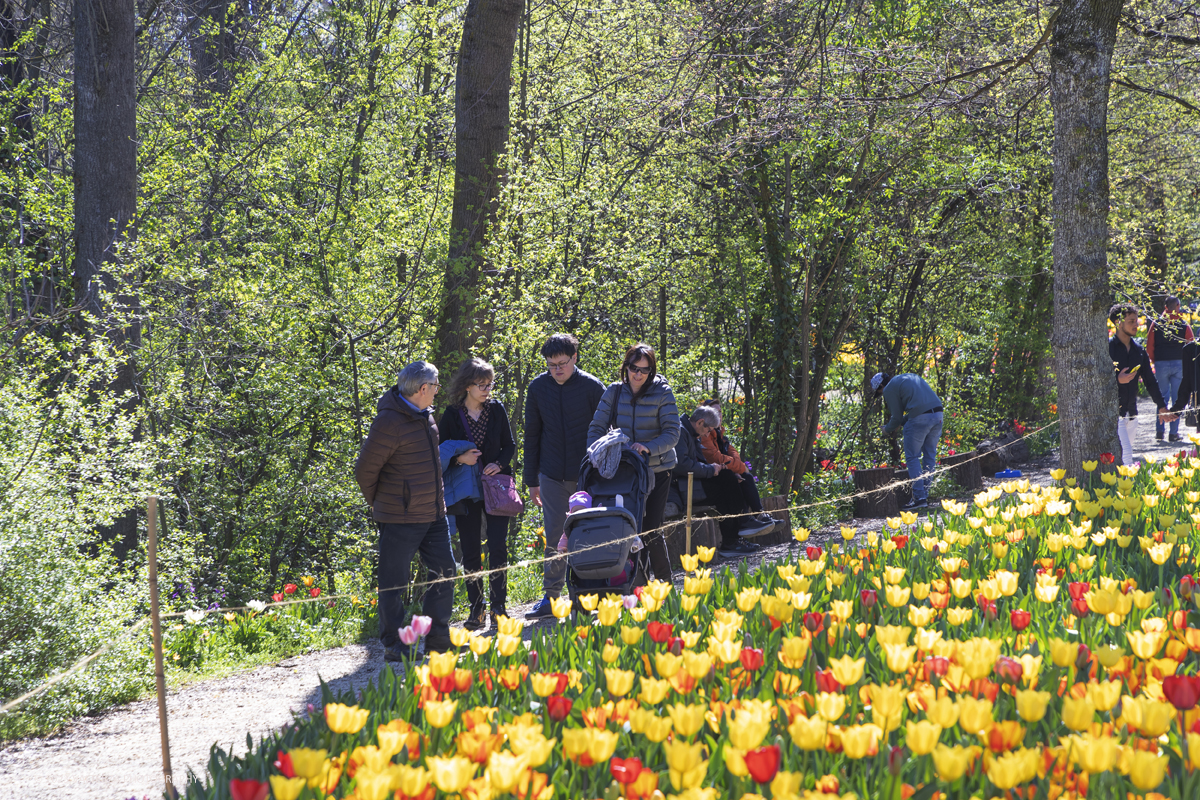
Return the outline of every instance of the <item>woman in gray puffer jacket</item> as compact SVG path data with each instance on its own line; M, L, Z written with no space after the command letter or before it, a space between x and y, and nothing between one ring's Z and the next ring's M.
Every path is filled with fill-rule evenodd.
M610 425L621 430L630 440L631 447L646 456L654 477L653 487L647 497L642 529L653 532L642 538L649 554L655 578L668 582L672 581L672 571L666 545L661 530L672 470L676 463L675 447L680 431L678 411L674 395L666 380L656 374L656 355L652 347L644 342L627 349L620 372L621 380L608 386L601 398L588 430L588 447L606 433Z

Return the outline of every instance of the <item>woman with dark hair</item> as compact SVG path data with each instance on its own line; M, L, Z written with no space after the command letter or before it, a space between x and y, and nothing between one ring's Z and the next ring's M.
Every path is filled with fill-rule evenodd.
M512 474L510 462L517 451L504 405L490 397L495 381L493 366L478 358L470 358L461 366L452 379L449 395L451 405L444 412L438 427L441 440L470 440L477 448L456 457L457 461L471 465L481 461L483 475ZM482 524L486 522L489 568L503 570L508 564L508 538L509 518L485 513L482 500L467 500L464 512L455 514L465 572L479 572L482 567ZM470 611L464 627L475 631L485 626L481 578L468 578L466 585ZM501 571L490 575L490 605L494 627L496 616L507 616L507 572Z
M669 583L672 579L672 571L664 537L661 530L671 479L671 471L676 462L675 446L680 434L680 424L675 397L666 380L656 373L656 352L647 343L639 343L627 349L620 372L620 380L607 388L601 398L588 430L587 443L589 447L607 432L610 424L629 437L631 448L645 456L654 475L653 487L647 497L642 530L648 532L643 538L655 577Z

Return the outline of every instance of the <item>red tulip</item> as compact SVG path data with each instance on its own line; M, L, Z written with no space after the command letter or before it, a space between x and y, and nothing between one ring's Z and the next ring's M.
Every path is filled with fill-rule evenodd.
M756 671L762 667L764 663L763 651L760 649L746 647L741 650L740 657L741 664L746 671Z
M1022 631L1031 624L1031 613L1023 609L1013 609L1010 614L1010 621L1013 628L1018 631Z
M284 593L288 595L295 593L297 590L297 584L289 583L284 585Z
M1081 597L1071 601L1072 608L1076 616L1083 618L1091 611L1085 599Z
M660 644L667 642L671 638L673 631L673 625L654 621L647 623L647 632L653 641Z
M1162 680L1162 690L1168 701L1180 711L1185 711L1194 708L1200 700L1200 676L1169 675Z
M945 676L951 663L948 658L937 656L933 656L926 659L925 663L926 675L935 675L939 677Z
M903 747L893 746L888 753L887 769L890 775L896 777L900 775L907 760L907 752Z
M277 758L273 766L282 773L284 777L291 778L296 777L290 755L282 751L277 751Z
M1021 678L1023 674L1023 668L1020 662L1010 657L1002 656L995 662L994 670L998 678L1003 682L1011 684L1016 684Z
M610 772L615 780L619 783L625 785L634 783L637 779L638 775L643 771L643 765L639 758L634 758L622 759L618 757L613 757L610 762Z
M877 591L874 589L864 589L860 591L860 602L864 608L870 608L877 604Z
M781 759L781 748L777 745L771 745L751 750L745 754L744 760L751 777L758 783L764 784L772 781L778 772Z
M891 537L893 542L897 548L901 549L905 547L909 540L909 536L902 534L898 534Z
M1113 453L1109 452L1106 452L1099 455L1100 462L1106 465L1112 465L1115 461L1115 457Z
M454 689L460 693L465 693L470 689L473 683L473 673L468 669L460 669L455 670L453 674L454 680Z
M1069 595L1072 600L1081 599L1090 589L1090 583L1086 582L1068 582L1068 591Z
M805 612L803 624L805 628L814 634L820 633L823 629L825 620L824 614L815 612Z
M822 548L814 545L810 545L806 549L807 558L811 561L816 561L820 559L823 553Z
M982 593L976 596L977 606L980 608L981 612L987 621L993 621L997 618L998 612L995 602L991 600Z
M282 593L273 593L272 596L272 600L277 603L281 602L285 599L285 595Z
M844 688L833 676L831 670L823 670L818 669L815 673L815 680L819 692L834 693L840 692Z
M1180 596L1189 601L1193 593L1197 587L1198 583L1191 575L1184 575L1180 580L1179 592Z
M269 783L256 781L251 779L243 780L231 779L229 783L232 800L265 800L268 795L270 788Z
M1087 646L1081 643L1077 652L1076 665L1079 670L1083 670L1088 669L1091 659L1091 651Z
M559 695L552 695L546 699L547 710L552 720L560 722L566 718L571 712L573 701L569 698Z
M321 593L321 589L318 587L312 587L309 592L311 597L315 598L319 597Z

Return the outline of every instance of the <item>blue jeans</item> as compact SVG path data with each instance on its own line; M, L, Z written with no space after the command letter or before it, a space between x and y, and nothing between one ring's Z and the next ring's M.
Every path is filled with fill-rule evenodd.
M943 413L939 411L922 414L908 418L903 427L903 443L909 478L913 479L912 488L912 496L914 500L926 500L928 492L928 479L916 480L925 472L929 472L935 469L937 447L943 427Z
M428 579L454 578L456 570L447 521L444 516L432 522L411 524L385 523L380 524L378 581L380 590L379 599L380 637L386 648L398 643L398 630L406 624L404 592L410 581L412 559L418 552L429 573ZM433 620L428 638L436 643L449 643L449 623L453 607L454 584L451 580L427 587L424 593L423 613Z
M1154 366L1154 373L1164 400L1169 409L1178 398L1178 393L1182 379L1182 360L1158 360ZM1179 425L1179 419L1170 423L1169 433L1173 436L1178 435ZM1161 437L1164 432L1164 423L1156 421L1156 436Z

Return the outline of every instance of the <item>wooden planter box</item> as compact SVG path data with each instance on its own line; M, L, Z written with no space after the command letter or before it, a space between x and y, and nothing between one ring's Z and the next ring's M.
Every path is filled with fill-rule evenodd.
M880 487L889 487L894 482L896 471L893 467L857 469L853 474L856 493L870 492L854 499L855 516L861 518L872 518L893 517L898 515L900 502L894 489Z
M943 457L942 462L943 467L951 467L949 473L964 490L975 491L983 488L981 464L981 460L974 451Z
M910 479L907 468L896 468L893 477L893 482L903 482L902 485L896 486L894 490L898 507L906 504L912 499L912 484L908 483Z

